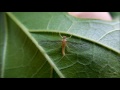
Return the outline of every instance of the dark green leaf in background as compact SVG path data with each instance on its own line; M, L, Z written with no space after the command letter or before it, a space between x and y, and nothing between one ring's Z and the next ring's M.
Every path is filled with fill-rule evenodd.
M56 12L55 13L51 12L45 13L46 12L38 13L32 12L28 13L22 12L19 13L15 12L13 13L9 13L1 14L0 17L1 18L0 25L1 25L0 30L0 73L1 77L18 77L18 78L22 77L27 78L27 77L54 78L62 77L66 78L70 77L71 78L84 77L88 78L89 77L120 77L120 20L115 18L115 14L114 16L115 20L111 21L96 20L88 19L82 19L76 18L71 16L66 13ZM67 46L65 51L66 55L63 57L62 53L61 40L59 33L63 36L72 37L68 39Z

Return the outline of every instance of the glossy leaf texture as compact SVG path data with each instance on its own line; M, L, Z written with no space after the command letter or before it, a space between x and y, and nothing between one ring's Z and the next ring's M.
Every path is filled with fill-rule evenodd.
M2 39L0 39L0 49L1 47L0 54L0 66L0 73L1 77L15 77L19 78L21 77L28 78L26 77L54 78L58 77L67 78L79 78L86 77L84 78L97 77L120 77L120 20L112 21L95 20L89 19L82 19L76 18L67 14L66 12L54 12L56 13L50 12L46 12L48 13L42 12L38 13L28 12L25 13L21 12L19 13L15 12L13 13L7 13L3 16L5 24L0 29L0 34ZM66 36L68 37L67 41L67 45L65 49L65 56L62 55L61 38L60 33L62 36Z

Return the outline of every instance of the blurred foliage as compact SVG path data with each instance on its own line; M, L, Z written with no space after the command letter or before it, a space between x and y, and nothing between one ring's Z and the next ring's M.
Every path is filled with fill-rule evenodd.
M110 12L111 17L112 15L113 20L116 19L120 20L120 12Z

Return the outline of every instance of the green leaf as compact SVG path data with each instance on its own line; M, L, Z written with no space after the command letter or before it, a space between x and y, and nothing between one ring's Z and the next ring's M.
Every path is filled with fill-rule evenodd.
M1 37L0 42L0 57L0 64L1 62L0 73L1 77L27 77L56 78L60 77L67 78L75 78L80 77L78 78L84 77L88 78L89 77L120 77L120 21L117 21L119 20L109 22L101 20L83 19L76 18L65 13L55 12L56 13L51 12L45 13L46 12L39 13L31 12L27 13L23 12L19 13L13 12L15 13L6 13L5 16L0 16L3 20L0 23L2 27L0 29L0 33ZM63 56L62 51L61 41L62 39L60 35L65 36L67 36L67 45L65 48L65 56ZM3 25L2 24L3 22L7 23Z
M52 77L53 67L52 69L50 65L47 61L41 52L37 47L34 42L35 42L31 37L28 32L23 29L26 29L22 27L21 24L19 24L10 17L7 15L6 14L7 24L7 29L5 33L6 34L5 37L4 43L6 44L3 53L4 53L3 57L4 57L2 62L1 73L1 77L14 77L18 78L22 77L26 78L27 77L41 77L43 78L48 77Z

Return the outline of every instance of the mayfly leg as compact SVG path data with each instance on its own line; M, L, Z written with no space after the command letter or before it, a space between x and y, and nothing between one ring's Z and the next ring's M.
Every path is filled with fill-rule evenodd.
M63 38L60 33L59 31L59 35L62 39Z
M72 35L70 35L70 37L65 38L68 39L72 37Z
M60 33L59 31L59 35L63 40L63 37ZM70 37L65 38L68 39L72 37L72 35L70 35Z

